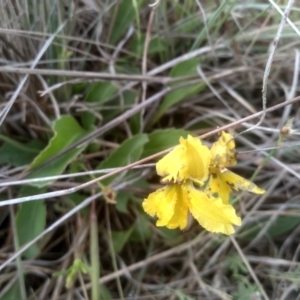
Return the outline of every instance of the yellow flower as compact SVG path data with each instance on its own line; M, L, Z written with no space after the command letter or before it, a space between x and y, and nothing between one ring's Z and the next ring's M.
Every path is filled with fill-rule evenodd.
M188 134L187 140L181 137L179 141L181 143L160 160L158 162L156 165L157 174L163 177L162 182L165 183L173 182L182 183L188 179L198 183L202 186L208 177L208 169L211 159L211 155L208 147L202 144L200 140L189 135Z
M209 169L210 177L208 185L206 190L210 193L217 193L217 196L221 198L224 204L228 204L231 190L243 190L258 194L262 194L266 192L265 191L256 186L254 183L228 170L226 167L231 166L236 164L235 143L231 134L222 132L221 136L217 142L215 142L211 148L211 161Z
M158 218L156 225L159 226L165 226L171 229L177 228L184 229L187 225L189 211L199 223L204 228L209 231L223 233L229 235L234 233L234 229L233 224L237 225L241 225L241 219L236 214L234 208L230 205L224 204L220 198L215 198L210 196L205 193L194 188L191 181L187 180L182 184L175 183L169 184L162 188L150 194L147 199L144 200L143 205L145 212L152 216L157 216Z

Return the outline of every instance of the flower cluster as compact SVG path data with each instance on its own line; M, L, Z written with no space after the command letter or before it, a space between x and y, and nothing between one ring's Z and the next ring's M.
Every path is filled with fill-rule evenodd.
M152 193L144 200L143 205L145 212L152 216L157 216L157 226L165 226L171 229L178 228L183 229L187 226L189 213L197 220L202 227L209 231L222 233L228 235L234 233L234 229L233 225L241 225L241 218L237 216L234 207L229 202L231 190L244 190L259 194L263 194L265 191L259 188L253 183L230 171L226 168L236 164L235 142L230 134L223 132L220 137L212 146L211 150L198 139L189 135L186 139L180 137L180 144L160 160L156 165L157 174L162 177L161 182L165 184L164 188L159 189Z

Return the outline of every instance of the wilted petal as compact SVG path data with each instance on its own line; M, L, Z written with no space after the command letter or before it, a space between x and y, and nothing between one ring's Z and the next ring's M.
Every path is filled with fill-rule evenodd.
M265 192L266 191L260 188L252 182L230 171L226 169L222 171L221 170L220 175L221 181L226 183L231 189L238 190L242 190L250 192L257 194L264 194Z
M211 148L211 165L216 167L223 168L237 164L236 163L236 162L235 142L232 135L223 131L220 137L217 142L214 143Z
M264 194L265 190L261 189L256 185L252 182L232 172L227 169L219 170L221 169L210 167L210 173L211 175L207 186L206 191L211 194L217 194L217 196L221 198L224 204L228 204L229 202L230 194L232 190L242 190L250 192L257 194Z
M210 194L217 194L216 196L222 199L222 200L224 204L228 204L230 199L231 187L223 180L221 171L217 168L211 167L210 170L210 176L208 184L206 188L206 191Z

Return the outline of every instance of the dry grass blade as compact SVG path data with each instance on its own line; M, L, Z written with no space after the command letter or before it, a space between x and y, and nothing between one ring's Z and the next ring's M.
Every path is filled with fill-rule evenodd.
M0 1L0 212L0 299L106 299L298 299L297 288L300 226L299 201L299 123L299 30L300 8L291 0L281 3L256 1L222 2L185 1L101 0L38 0ZM236 215L236 224L241 216L242 224L234 228L236 235L229 237L204 230L207 225L191 216L184 231L157 226L156 220L143 210L149 195L164 188L155 172L157 160L172 149L181 136L196 135L210 148L218 138L221 131L229 131L235 138L237 164L227 169L255 183L267 192L258 195L242 191L232 191L228 200ZM221 212L208 200L199 213L211 214L213 220ZM174 198L170 207L161 211L161 215L176 215ZM164 205L168 196L157 199L157 208ZM194 185L197 191L206 193L203 187ZM178 190L184 188L177 181ZM179 164L180 158L170 164ZM263 85L263 110L261 105Z
M19 95L29 76L29 71L33 71L34 73L34 70L37 65L37 64L53 41L57 34L64 28L65 24L66 23L62 23L59 27L55 33L51 36L50 36L41 49L34 60L29 70L26 74L21 80L17 87L17 88L5 106L0 113L0 126L1 126L14 103Z

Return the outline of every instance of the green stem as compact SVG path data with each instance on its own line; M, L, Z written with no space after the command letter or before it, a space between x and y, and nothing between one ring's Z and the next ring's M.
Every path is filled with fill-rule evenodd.
M24 273L21 257L22 256L18 256L16 260L17 266L18 275L20 292L21 296L22 299L25 300L27 299L26 292L25 284ZM14 246L16 253L20 248L18 236L15 220L15 214L14 216L13 206L10 206L10 212L12 228L13 232L14 242Z
M99 288L100 268L100 261L98 237L98 231L97 216L95 208L95 201L91 203L90 221L91 225L90 234L90 248L91 266L91 270L90 274L91 280L91 289L92 293L91 298L93 300L99 300L100 298Z
M115 252L112 239L111 228L110 224L108 208L108 204L106 202L106 213L105 211L106 218L106 222L108 234L108 240L110 251L112 262L113 268L115 272L118 271L118 268L115 253ZM119 276L116 276L116 281L120 299L124 299L124 296L120 280Z

